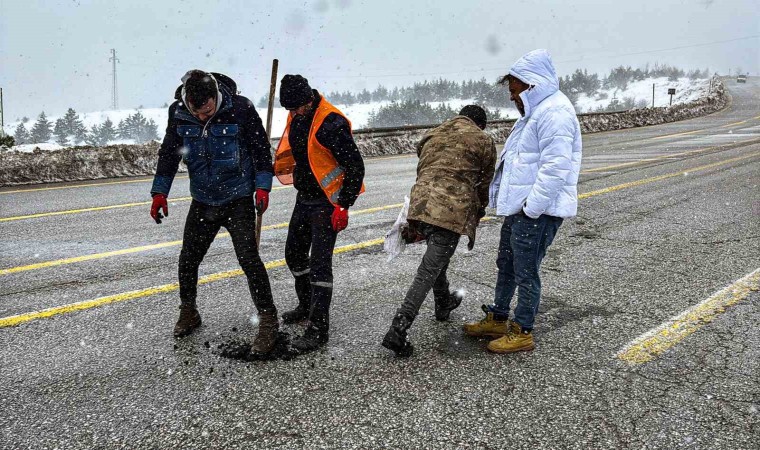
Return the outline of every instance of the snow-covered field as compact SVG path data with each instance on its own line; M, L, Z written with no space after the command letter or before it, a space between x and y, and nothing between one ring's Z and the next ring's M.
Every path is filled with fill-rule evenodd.
M669 104L668 88L676 88L676 94L673 99L673 104L689 102L707 94L709 80L691 80L684 78L671 82L664 78L648 79L630 83L625 91L614 89L600 89L598 94L592 98L582 93L575 104L578 112L592 112L599 107L606 107L615 98L622 102L625 98L629 97L647 106L651 106L652 96L652 85L655 84L655 106L665 106ZM371 113L391 102L384 101L365 104L337 105L352 122L354 129L366 128ZM138 110L114 110L80 113L80 117L87 128L100 124L108 118L117 126L119 122ZM158 126L159 138L163 138L167 121L168 108L148 108L139 110L147 119L152 119ZM284 129L288 112L284 108L276 107L273 113L272 137L279 137ZM11 149L29 153L36 148L42 150L55 150L64 148L52 140L46 143L19 145ZM456 111L463 106L475 102L470 99L454 99L446 102L434 102L428 103L434 108L443 103L447 104ZM517 110L513 108L498 108L503 118L519 118ZM13 134L19 122L14 122L5 125L5 133ZM266 108L257 108L264 122L266 121ZM120 140L111 142L115 144L134 144L132 140ZM31 119L25 125L28 131L33 126L35 119ZM50 123L55 123L59 116L49 116Z
M585 94L581 94L575 104L578 113L594 112L598 107L607 107L614 97L621 103L626 98L633 98L637 103L641 103L648 107L652 107L652 88L654 83L654 107L668 106L670 102L670 97L667 92L669 88L676 88L676 93L673 97L673 104L687 103L707 95L709 87L709 79L691 80L685 77L681 78L676 81L668 81L668 77L660 77L631 82L624 91L617 89L600 89L595 96L590 97Z

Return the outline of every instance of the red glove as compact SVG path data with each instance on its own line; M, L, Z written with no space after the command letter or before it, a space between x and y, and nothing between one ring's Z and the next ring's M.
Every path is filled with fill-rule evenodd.
M342 207L336 206L332 214L332 227L335 232L339 232L343 230L347 227L348 223L348 209Z
M163 194L154 194L152 204L150 212L151 216L156 222L158 224L162 223L161 219L168 216L168 211L167 196ZM163 216L160 211L161 207L163 210Z
M267 210L269 202L269 191L262 189L256 189L255 196L255 200L256 208L259 214L263 214Z

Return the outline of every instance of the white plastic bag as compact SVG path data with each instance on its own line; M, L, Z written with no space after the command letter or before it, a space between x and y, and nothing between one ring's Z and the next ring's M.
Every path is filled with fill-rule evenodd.
M391 229L385 236L384 250L388 255L388 261L390 261L403 252L406 246L405 242L401 236L401 227L407 225L407 218L410 200L409 196L405 196L405 202L396 220Z

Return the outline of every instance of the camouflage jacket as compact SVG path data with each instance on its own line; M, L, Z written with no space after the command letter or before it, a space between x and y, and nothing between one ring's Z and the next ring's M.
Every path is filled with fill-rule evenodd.
M416 148L419 158L416 181L411 191L408 220L423 222L450 230L459 234L468 236L470 250L474 245L476 228L479 222L479 211L488 205L489 186L494 173L496 157L496 149L492 138L478 127L472 120L463 116L457 116L427 133Z

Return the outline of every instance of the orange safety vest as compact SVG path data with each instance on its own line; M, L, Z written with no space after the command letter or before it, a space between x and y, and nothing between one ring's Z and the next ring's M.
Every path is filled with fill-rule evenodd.
M334 206L338 206L337 201L343 185L344 175L344 169L340 166L330 150L319 143L316 137L317 132L327 116L331 113L335 113L346 119L351 127L351 122L334 106L322 98L315 112L309 133L307 144L308 159L313 174L329 200ZM292 111L288 116L286 126L275 153L274 172L278 180L284 185L293 184L293 174L296 164L288 138L293 115ZM365 192L365 187L363 183L359 194Z

